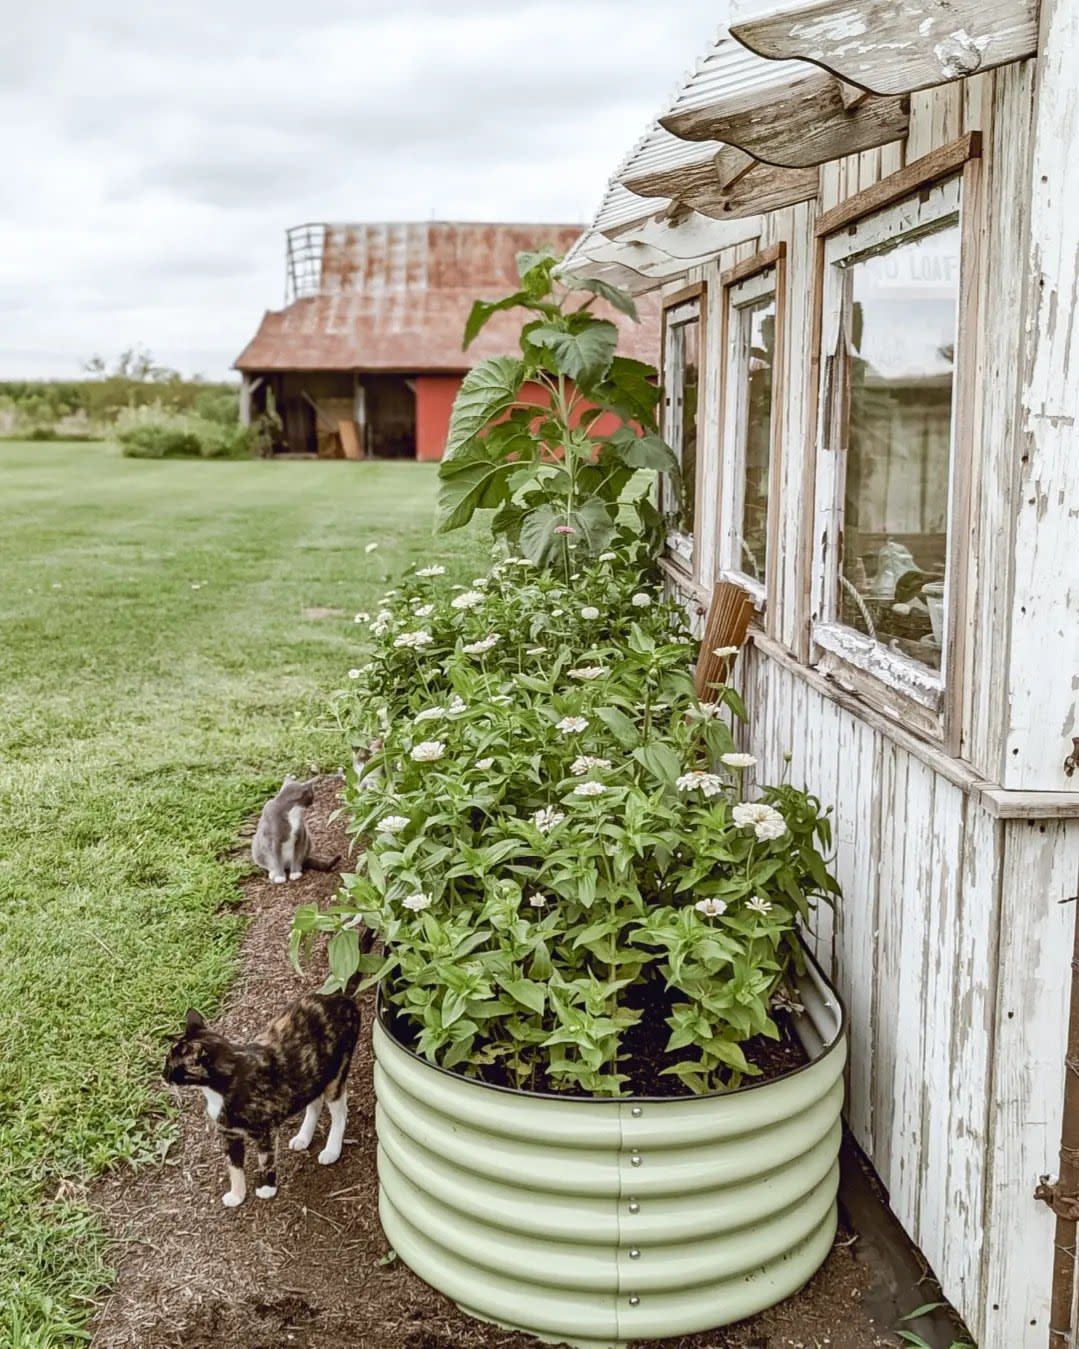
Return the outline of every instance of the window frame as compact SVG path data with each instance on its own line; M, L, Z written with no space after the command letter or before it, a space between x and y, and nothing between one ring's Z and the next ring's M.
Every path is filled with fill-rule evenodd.
M971 461L971 383L968 371L978 358L964 314L976 290L976 157L963 162L955 152L929 181L896 183L903 192L881 198L888 180L865 192L865 209L859 213L854 202L845 203L818 223L820 305L815 464L814 525L810 582L809 661L919 731L959 752L964 665L961 635L965 619L966 557L961 542L968 528ZM898 239L914 239L949 227L958 223L960 251L950 429L942 662L939 672L838 621L839 556L844 513L849 396L842 328L845 294L841 265L888 250ZM977 155L977 145L971 141L966 153Z
M684 576L695 580L698 574L699 556L698 543L701 533L702 420L707 325L707 289L704 282L686 285L663 299L661 341L662 435L681 461L682 443L681 413L684 390L681 385L677 401L671 389L671 333L674 328L696 321L698 325L698 371L697 448L694 482L694 517L692 534L676 530L667 533L664 546L671 562ZM661 479L659 486L660 508L665 512L665 480Z
M780 513L779 496L783 431L786 286L786 244L781 242L750 257L721 274L723 317L722 337L723 369L720 415L721 441L715 549L715 577L737 584L751 596L758 613L767 614L767 597L775 592ZM769 298L774 299L775 327L771 398L765 577L763 583L737 567L737 542L743 517L745 476L745 448L740 400L746 381L742 358L747 355L735 326L742 312Z

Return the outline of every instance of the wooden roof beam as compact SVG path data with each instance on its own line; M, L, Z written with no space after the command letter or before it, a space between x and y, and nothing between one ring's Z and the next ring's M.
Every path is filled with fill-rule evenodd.
M905 97L874 97L827 72L806 64L800 74L782 84L766 83L728 95L707 106L676 111L659 118L662 126L681 140L720 141L766 163L783 167L808 167L905 137L909 123L909 100Z
M623 178L623 185L629 190L644 197L663 197L683 203L695 211L718 220L728 220L757 215L817 196L820 178L816 168L781 168L755 160L747 166L745 153L732 146L720 146L715 153L697 163Z
M775 60L803 59L825 68L843 80L879 95L896 96L939 85L1036 54L1039 0L841 0L791 0L762 7L761 0L731 0L730 32L740 43L761 56Z

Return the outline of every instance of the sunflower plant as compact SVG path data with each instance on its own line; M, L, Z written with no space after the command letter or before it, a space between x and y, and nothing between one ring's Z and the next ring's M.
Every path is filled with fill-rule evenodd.
M306 907L297 912L293 942L297 956L312 933L328 930L332 986L341 987L359 971L381 985L399 1028L426 1058L456 1071L525 1088L616 1095L634 1089L634 1048L650 1016L661 1016L664 1071L674 1091L704 1092L740 1082L759 1071L745 1046L781 1036L776 1013L803 958L796 924L838 889L823 858L830 845L829 819L815 797L788 784L761 786L754 781L755 760L737 747L742 700L726 683L699 700L688 672L697 650L682 615L626 557L607 551L564 578L521 557L508 557L466 587L448 585L438 566L412 572L369 622L370 655L338 698L338 712L360 753L346 786L351 829L362 845L356 870L329 913ZM361 951L362 926L381 939L378 953Z
M492 510L491 531L536 564L558 567L568 577L575 561L607 550L615 541L647 549L663 535L663 518L653 502L655 472L665 472L677 493L679 462L660 434L655 415L660 395L656 368L617 353L618 327L594 311L597 300L637 322L636 307L631 295L601 280L557 275L558 256L547 249L518 255L519 290L497 300L476 300L465 328L466 348L494 313L515 307L524 311L517 355L496 356L478 363L463 380L454 406L440 470L438 529L451 530L467 524L477 509Z

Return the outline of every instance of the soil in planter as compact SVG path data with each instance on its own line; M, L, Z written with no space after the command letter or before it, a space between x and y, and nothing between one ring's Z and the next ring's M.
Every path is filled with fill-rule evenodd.
M624 1095L670 1098L693 1096L681 1077L664 1071L675 1063L692 1061L694 1054L690 1047L672 1053L666 1048L671 1033L667 1024L673 1005L683 997L667 988L658 977L626 991L626 1004L641 1012L640 1020L623 1034L624 1055L618 1070L629 1079L624 1086ZM777 1040L759 1034L741 1045L748 1062L760 1070L758 1076L745 1077L741 1085L763 1083L806 1065L810 1061L785 1012L779 1012L773 1018L781 1034ZM535 1092L584 1097L589 1094L552 1083L540 1067L524 1088ZM392 1033L401 1044L414 1049L416 1038L414 1025L387 1006L386 1011ZM502 1087L515 1087L519 1085L501 1063L482 1067L476 1075L478 1080Z
M161 1165L118 1171L95 1186L90 1199L114 1240L115 1282L103 1294L94 1328L93 1349L542 1349L534 1338L472 1320L390 1255L379 1223L370 1032L374 1000L363 998L364 1031L350 1077L350 1116L344 1153L338 1165L321 1168L312 1155L279 1150L280 1193L272 1202L253 1199L231 1211L219 1202L227 1181L222 1145L200 1099L188 1094L182 1105L176 1138ZM842 1226L833 1251L806 1289L776 1308L732 1327L654 1344L654 1349L898 1349L898 1341L867 1309L875 1274L858 1258L861 1244ZM244 883L245 910L251 918L236 984L218 1024L241 1039L251 1035L301 993L319 986L327 968L320 950L301 976L291 966L286 952L292 914L298 903L331 904L338 877L310 872L299 882L276 886L256 874ZM330 822L340 783L327 777L308 816L318 854L349 856L342 820ZM911 1287L909 1307L926 1300L924 1290Z

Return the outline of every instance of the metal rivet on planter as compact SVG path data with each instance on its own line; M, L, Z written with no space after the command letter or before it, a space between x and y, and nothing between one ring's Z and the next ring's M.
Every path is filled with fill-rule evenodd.
M630 1156L631 1165L634 1167L639 1167L642 1163L642 1158L640 1154L635 1153Z
M629 1212L632 1214L637 1214L640 1210L640 1205L638 1201L634 1199L630 1199L628 1206Z
M636 1118L642 1117L642 1108L639 1106L635 1106L631 1108L631 1115Z
M640 1301L639 1296L635 1295L631 1295L628 1300L630 1306L635 1307L639 1305Z
M632 1259L636 1259L640 1258L641 1253L638 1248L631 1248L629 1251L629 1257Z

